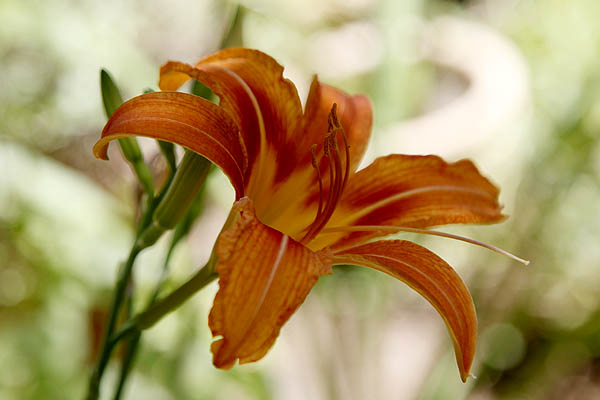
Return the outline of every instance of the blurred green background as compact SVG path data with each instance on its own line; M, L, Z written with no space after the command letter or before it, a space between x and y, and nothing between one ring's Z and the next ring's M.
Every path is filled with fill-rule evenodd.
M126 399L562 399L581 400L600 398L600 80L600 3L596 0L301 0L279 1L245 1L233 43L263 50L283 64L304 100L312 75L352 93L367 93L375 105L374 135L365 162L386 153L437 154L451 160L469 157L499 186L508 221L487 227L451 227L443 229L493 243L533 262L527 267L491 252L450 240L402 235L437 252L459 271L472 291L478 311L480 337L473 373L477 378L461 384L450 341L442 320L428 303L404 285L379 273L360 268L343 268L323 279L283 330L273 350L261 362L220 372L211 366L207 317L216 283L145 334L137 364L126 393ZM91 150L105 122L99 90L99 69L104 66L112 73L127 99L157 85L158 67L169 59L192 62L216 50L233 14L236 4L214 0L105 0L0 0L0 399L81 399L85 390L100 322L105 314L118 263L125 258L133 237L140 190L116 146L112 146L110 163L94 159ZM226 180L218 171L210 176L203 213L186 243L175 250L169 284L174 287L205 262L234 197ZM168 238L140 256L135 280L142 295L149 294L159 276ZM147 161L158 159L155 143L141 140ZM118 370L112 362L105 384L112 387Z

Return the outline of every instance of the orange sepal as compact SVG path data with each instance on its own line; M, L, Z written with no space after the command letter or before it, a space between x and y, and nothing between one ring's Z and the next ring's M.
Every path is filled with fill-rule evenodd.
M328 258L325 254L314 253L288 236L263 224L256 218L251 200L244 198L235 203L230 215L230 221L220 235L216 246L218 259L219 288L209 318L209 325L214 337L221 337L212 343L213 362L216 367L227 369L232 367L238 359L240 363L252 362L262 358L273 344L279 333L281 327L301 304L320 276L330 273L331 269Z
M392 155L376 159L371 165L351 176L336 211L327 227L334 227L358 225L391 225L418 228L427 228L440 225L464 223L495 223L504 219L498 200L499 190L486 178L482 176L471 161L463 160L453 163L448 163L436 156ZM368 231L334 235L329 234L312 243L310 248L320 248L329 245L334 249L344 248L362 243L374 237L389 233Z
M477 336L477 322L475 308L470 293L461 279L452 268L440 257L423 247L409 241L378 241L349 249L341 253L337 253L333 259L333 264L350 264L370 267L388 274L404 282L423 296L433 305L445 321L453 342L458 366L463 383L467 379L474 356Z
M245 163L245 156L240 139L238 128L227 113L214 104L199 97L183 93L167 92L156 92L138 96L122 104L110 118L103 130L101 139L94 145L94 153L98 158L107 159L108 144L112 140L129 136L144 136L171 142L185 147L202 155L221 168L229 178L236 191L238 198L244 195L243 167Z

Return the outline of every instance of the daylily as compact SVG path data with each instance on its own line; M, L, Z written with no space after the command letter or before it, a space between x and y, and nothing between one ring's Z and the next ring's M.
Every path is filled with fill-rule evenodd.
M219 286L209 318L209 325L216 340L211 345L214 366L223 368L260 359L271 348L281 328L303 301L319 277L331 273L332 266L346 264L365 266L384 272L406 283L426 298L443 317L453 342L461 378L466 381L473 360L477 333L477 323L473 301L463 281L445 261L422 246L403 240L370 241L374 238L401 231L426 233L457 238L497 250L491 246L468 239L426 229L433 226L460 223L495 223L504 219L498 201L498 189L467 159L450 164L435 156L392 155L376 159L370 166L356 172L370 136L372 121L372 105L364 95L350 96L313 78L304 112L294 84L282 77L283 69L274 59L256 50L236 48L217 52L193 66L178 62L169 62L161 68L159 87L164 91L138 96L123 104L108 121L94 150L97 157L106 159L109 140L136 135L150 137L176 143L204 156L222 169L235 189L236 197L228 220L215 245ZM197 96L175 91L190 79L201 81L219 97L218 106Z

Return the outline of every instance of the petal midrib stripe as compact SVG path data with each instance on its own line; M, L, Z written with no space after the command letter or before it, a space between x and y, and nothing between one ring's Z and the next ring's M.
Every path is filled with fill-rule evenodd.
M363 216L368 214L377 209L399 200L420 194L437 191L460 192L473 194L482 197L488 198L491 200L495 200L495 198L485 191L478 189L453 185L434 185L412 189L392 195L361 208L358 211L348 215L342 220L345 222L358 219Z

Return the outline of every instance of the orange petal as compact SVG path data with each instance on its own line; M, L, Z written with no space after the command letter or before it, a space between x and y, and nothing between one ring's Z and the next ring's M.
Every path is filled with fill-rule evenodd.
M220 51L200 61L193 67L185 64L170 62L161 68L160 88L164 90L174 90L184 82L186 76L203 82L220 97L220 105L234 117L242 133L248 156L250 168L255 174L261 173L254 168L254 163L261 152L270 155L262 154L259 163L268 164L262 171L270 174L257 178L263 188L265 184L272 184L285 178L294 166L296 144L293 137L297 131L302 115L302 109L296 88L291 81L283 78L283 68L271 57L259 51L242 48L233 48ZM250 186L253 180L247 177Z
M236 74L248 86L256 98L261 111L268 143L276 149L282 149L290 140L300 120L302 113L301 103L295 85L289 80L283 77L284 68L271 57L259 51L245 48L230 48L218 52L198 62L195 66L200 69L206 68L221 78L224 72L219 73L219 67L226 69L228 75Z
M238 198L244 195L243 167L245 158L237 127L226 113L216 105L197 96L181 93L156 92L146 94L133 98L119 107L109 120L102 133L102 138L94 145L94 153L99 158L107 159L107 148L111 140L129 136L144 136L176 143L202 155L221 168L229 178L236 191Z
M263 357L273 344L282 326L300 305L320 276L330 273L331 268L326 257L313 252L287 236L263 224L256 218L251 201L246 197L235 203L231 213L233 220L222 232L217 243L219 287L209 318L209 325L214 336L222 336L211 345L214 365L219 368L231 368L237 359L242 363L255 361Z
M333 264L350 264L366 266L386 273L404 282L423 296L433 305L445 321L454 345L455 353L461 377L464 382L468 376L474 355L477 336L477 322L474 304L468 290L462 280L448 264L435 254L423 247L409 241L379 241L348 249L341 253L336 253L333 259Z
M365 95L357 95L351 96L338 89L319 82L316 75L313 79L307 100L305 112L303 118L303 125L304 133L297 138L300 148L309 149L314 144L318 144L317 154L322 154L323 140L328 127L328 117L333 104L336 103L338 117L345 130L350 152L350 170L355 171L363 157L370 137L373 119L372 106L370 101ZM325 169L329 169L329 163L323 160L322 165L323 176L327 176ZM307 160L310 164L310 153L306 152Z
M440 225L462 223L494 223L504 219L498 200L499 191L489 180L482 176L470 160L462 160L455 163L448 163L436 156L423 156L392 155L377 159L369 166L351 177L336 211L327 227L335 227L355 225L392 225L419 228L426 228ZM353 232L346 234L324 234L309 246L314 249L329 245L335 248L345 247L363 243L370 238L390 233L374 232Z
M261 124L262 114L255 97L251 91L237 75L228 74L224 68L212 68L205 66L201 69L183 63L171 61L161 67L159 87L163 90L172 91L176 90L184 83L191 78L201 82L211 89L219 98L219 104L231 117L240 131L245 152L247 155L249 168L245 168L245 180L248 180L260 149L261 138L264 134L264 128Z

